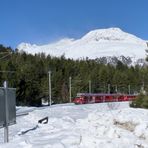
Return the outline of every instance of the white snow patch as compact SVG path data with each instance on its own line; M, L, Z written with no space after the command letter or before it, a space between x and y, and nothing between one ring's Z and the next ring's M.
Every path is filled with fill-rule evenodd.
M3 148L66 148L120 148L137 148L141 147L148 148L148 111L144 109L135 109L129 108L129 102L117 102L115 103L104 103L92 104L80 105L68 104L54 105L50 107L36 108L31 108L23 107L19 107L19 110L23 111L29 111L29 115L17 117L17 124L9 127L10 141L7 145L3 143L3 129L0 129L0 147ZM49 117L48 124L38 124L38 120L47 116ZM23 132L36 127L38 125L35 130L30 130L24 134L20 134ZM111 104L113 104L114 108L110 108Z

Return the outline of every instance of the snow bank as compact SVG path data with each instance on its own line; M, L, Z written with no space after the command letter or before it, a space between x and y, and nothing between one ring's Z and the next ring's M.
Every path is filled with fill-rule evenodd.
M17 117L17 124L10 127L10 143L6 144L2 144L3 131L1 128L0 133L0 147L3 148L58 148L120 148L148 148L148 111L143 109L133 109L129 108L128 102L123 102L121 103L105 103L97 104L77 105L71 104L55 105L51 107L41 108L34 108L28 115L24 116ZM38 124L38 120L45 117L45 116L49 116L48 124ZM22 134L23 132L33 128L35 129Z

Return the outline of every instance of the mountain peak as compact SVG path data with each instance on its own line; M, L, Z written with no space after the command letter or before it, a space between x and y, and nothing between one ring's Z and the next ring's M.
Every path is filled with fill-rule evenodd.
M22 43L17 46L17 47L19 50L28 49L34 47L34 48L38 46L34 44L33 45L29 43L26 43L22 42Z
M107 41L119 41L126 42L139 43L143 43L143 40L131 34L127 33L123 31L119 28L109 28L105 29L97 29L89 32L83 37L81 38L84 40L88 42L89 41L98 41L102 42Z

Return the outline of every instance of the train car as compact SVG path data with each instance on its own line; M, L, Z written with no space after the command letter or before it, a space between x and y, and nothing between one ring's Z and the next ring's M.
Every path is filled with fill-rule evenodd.
M110 102L114 102L127 101L131 101L136 98L137 95L133 95L119 94L114 94L98 93L78 93L76 98L73 99L73 102L76 104L81 104L96 103Z

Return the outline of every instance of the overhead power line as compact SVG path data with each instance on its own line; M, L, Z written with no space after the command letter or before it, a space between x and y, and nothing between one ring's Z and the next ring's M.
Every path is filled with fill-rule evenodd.
M0 73L15 73L17 71L0 71Z
M8 53L6 54L10 53L9 54L13 52L1 52L0 50L0 54L5 54Z
M5 55L0 58L0 60L5 58L9 56L10 55L12 54L10 53L6 55Z

